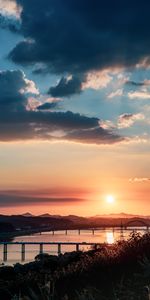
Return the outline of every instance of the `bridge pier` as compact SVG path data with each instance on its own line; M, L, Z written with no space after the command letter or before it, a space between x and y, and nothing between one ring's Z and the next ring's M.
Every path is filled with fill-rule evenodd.
M4 244L3 249L3 261L6 262L7 260L7 244Z
M52 232L53 236L55 232L54 233L54 229Z
M66 236L68 234L68 230L66 230L65 232Z
M92 233L94 236L95 231L96 230L92 229Z
M80 251L80 246L90 246L95 249L102 244L98 243L94 243L78 242L28 242L22 241L24 242L0 242L0 246L1 244L3 247L3 261L6 262L8 261L8 256L7 258L8 252L8 247L12 245L20 246L20 256L21 256L19 260L20 261L24 262L26 258L26 246L29 245L38 245L39 247L39 254L42 254L44 249L44 245L53 245L57 246L57 250L56 251L59 256L62 252L62 245L68 245L73 246L75 247L75 251Z
M120 231L120 239L123 239L124 237L124 229L125 229L122 223L121 222Z
M40 243L40 254L43 254L43 243Z
M79 244L76 244L76 251L79 251Z
M61 245L62 244L58 243L58 255L62 254L61 253Z
M97 244L94 245L94 250L97 250Z
M21 260L22 262L25 261L25 244L22 244L21 247Z
M81 232L80 233L80 228L78 231L79 236Z

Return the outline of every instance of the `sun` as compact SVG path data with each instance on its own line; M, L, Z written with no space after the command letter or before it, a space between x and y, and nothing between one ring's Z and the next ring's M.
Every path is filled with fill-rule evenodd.
M113 204L115 201L115 199L113 195L107 195L106 198L106 202L110 204Z

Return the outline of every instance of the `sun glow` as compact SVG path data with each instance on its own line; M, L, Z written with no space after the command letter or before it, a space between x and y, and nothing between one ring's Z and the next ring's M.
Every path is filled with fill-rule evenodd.
M110 204L113 204L115 201L115 199L113 195L107 195L106 198L106 202Z
M115 241L113 232L106 232L106 242L109 244L113 244Z

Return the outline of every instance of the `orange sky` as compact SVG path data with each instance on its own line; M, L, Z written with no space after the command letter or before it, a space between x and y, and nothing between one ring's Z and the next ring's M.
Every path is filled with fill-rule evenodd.
M27 211L37 214L41 213L91 215L120 212L150 215L150 84L150 41L149 34L150 20L149 15L150 3L137 1L136 6L130 1L126 0L126 5L120 5L121 1L109 1L109 8L105 0L101 6L101 1L89 1L85 0L65 1L45 1L37 0L35 6L34 1L20 0L0 0L0 155L0 213L23 213ZM115 200L112 204L106 202L107 195L113 195ZM139 31L139 18L142 25Z
M120 146L90 146L73 143L65 143L29 142L23 143L19 143L1 143L1 163L0 173L1 193L8 194L6 191L11 190L15 190L15 192L8 192L19 197L25 196L16 204L14 197L7 206L4 202L1 206L1 213L21 213L28 211L37 214L48 212L54 214L63 214L94 215L99 214L120 212L146 214L150 214L149 207L149 202L150 182L148 179L149 168L147 163L149 158L149 153L140 154L140 145L136 145L136 154L134 144L122 146L120 153ZM115 203L110 205L106 201L106 195L111 194L115 197ZM33 202L32 197L41 199ZM25 197L29 197L27 202Z

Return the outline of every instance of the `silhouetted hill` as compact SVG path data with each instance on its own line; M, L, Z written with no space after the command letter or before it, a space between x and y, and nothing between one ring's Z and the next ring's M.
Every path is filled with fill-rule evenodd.
M145 216L143 215L133 214L123 213L125 212L117 213L104 214L100 214L93 216L89 217L85 217L74 215L69 215L65 216L59 215L52 215L49 213L42 214L37 216L34 215L29 212L25 212L27 213L22 214L22 216L29 217L35 217L50 218L65 219L69 219L75 222L86 222L87 220L91 220L99 218L120 218L126 219L131 218L138 218L149 219L150 217L150 215Z
M33 215L31 213L27 212L23 214L22 215L22 216L27 217L33 217Z
M5 232L13 232L15 229L13 225L9 223L4 222L0 222L0 233Z
M95 218L150 218L150 216L146 216L134 214L129 214L125 213L121 212L123 213L112 213L110 214L98 215L91 217L92 219Z
M64 218L70 220L75 223L78 223L83 224L88 222L89 218L85 217L82 217L74 215L67 215L69 216L65 216Z
M35 216L30 216L14 215L10 216L0 215L0 222L8 222L12 224L15 228L19 228L22 230L30 229L34 229L38 230L38 228L42 230L42 228L46 228L47 227L51 230L55 229L56 230L61 229L65 229L71 226L72 226L72 221L68 219L68 220L61 218L60 219L52 217L47 217L43 218Z
M58 218L62 218L62 216L58 215L51 215L48 213L44 213L46 214L39 215L39 217L46 218L44 217L53 218L51 217ZM64 218L64 217L63 216L63 218Z
M29 213L25 213L24 215L11 215L13 216L0 215L0 222L10 223L15 228L18 230L31 230L38 231L71 229L84 229L89 228L119 226L122 224L125 226L130 221L134 221L134 225L136 226L140 225L139 219L146 223L145 224L150 226L150 218L145 216L140 216L128 214L120 213L122 214L114 214L91 217L80 217L75 215L63 216L56 215L44 214L40 216L34 216Z

